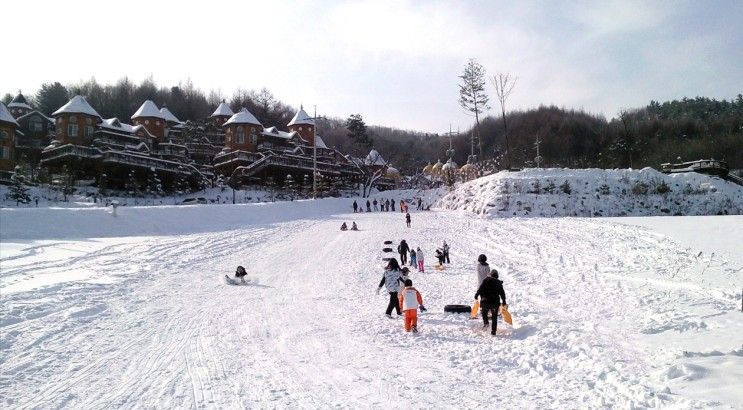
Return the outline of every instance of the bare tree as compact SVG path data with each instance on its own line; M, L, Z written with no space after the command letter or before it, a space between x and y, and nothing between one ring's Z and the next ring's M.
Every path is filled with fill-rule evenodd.
M507 168L511 169L511 160L507 125L505 113L505 104L514 88L518 77L513 77L508 73L496 73L491 79L496 92L497 97L501 106L503 124L506 149L506 156Z
M373 150L368 157L363 159L355 157L351 157L350 159L362 174L362 197L367 198L371 193L371 189L375 186L378 181L384 177L389 163L381 157L378 151ZM381 167L372 166L381 160L382 164Z
M483 159L482 154L482 147L480 129L479 115L490 108L488 105L489 98L485 91L485 69L474 59L469 59L465 67L463 74L458 77L463 81L459 85L460 91L459 102L463 109L474 114L476 119L478 142L481 160Z

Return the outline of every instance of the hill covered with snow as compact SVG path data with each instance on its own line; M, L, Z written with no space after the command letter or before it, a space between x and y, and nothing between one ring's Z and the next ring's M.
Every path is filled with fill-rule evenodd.
M721 179L695 173L688 173L667 175L650 168L639 170L567 169L528 169L517 172L504 171L462 184L436 203L440 208L468 210L480 215L495 217L547 217L578 216L583 217L689 215L722 215L743 213L743 187Z

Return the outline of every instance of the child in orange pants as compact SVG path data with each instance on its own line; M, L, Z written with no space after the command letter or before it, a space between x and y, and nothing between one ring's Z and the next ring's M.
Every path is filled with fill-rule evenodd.
M422 297L419 291L413 287L411 279L405 279L405 288L400 292L399 299L399 304L404 313L404 325L406 332L412 331L417 334L417 310L425 311L426 310L423 304Z

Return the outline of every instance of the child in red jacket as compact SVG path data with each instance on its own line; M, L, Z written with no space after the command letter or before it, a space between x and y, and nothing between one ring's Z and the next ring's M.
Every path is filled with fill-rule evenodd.
M417 310L425 311L421 294L413 287L412 280L406 278L405 283L405 288L400 292L399 299L399 304L404 313L404 325L406 332L412 331L417 334Z

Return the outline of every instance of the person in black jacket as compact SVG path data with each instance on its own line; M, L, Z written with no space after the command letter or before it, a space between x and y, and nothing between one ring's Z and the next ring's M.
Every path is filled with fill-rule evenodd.
M403 239L398 246L397 250L400 256L400 261L402 265L406 265L407 263L407 255L410 250L409 246L408 245L404 239Z
M500 305L507 306L506 301L506 297L502 281L498 279L498 274L497 270L493 269L490 276L483 280L475 295L475 299L480 298L480 305L485 328L489 325L488 313L492 312L492 326L491 335L496 335L498 309Z

